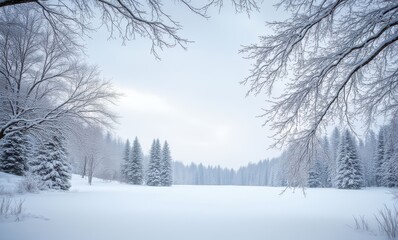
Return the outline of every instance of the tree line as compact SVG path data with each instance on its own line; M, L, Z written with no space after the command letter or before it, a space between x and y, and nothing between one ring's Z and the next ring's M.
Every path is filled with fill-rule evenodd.
M179 162L173 162L175 184L222 185L244 185L267 186L287 186L330 187L345 189L355 189L374 186L385 187L398 187L398 133L397 122L392 122L379 128L377 136L372 130L367 134L364 139L358 138L348 129L342 130L335 128L329 137L325 136L318 138L312 161L299 167L291 164L297 162L294 158L300 157L297 153L296 146L292 145L285 150L279 157L263 160L257 163L251 163L238 169L224 168L217 166L205 166L201 164L195 164L185 165ZM299 169L298 174L290 174L292 169Z
M124 143L118 138L113 137L110 133L105 134L101 128L80 126L81 137L66 137L55 136L38 141L17 132L9 135L1 146L0 163L1 171L19 175L31 175L40 176L40 188L45 189L49 188L67 190L70 186L70 173L75 173L87 176L90 184L93 177L111 180L117 180L131 184L139 185L144 184L151 186L168 186L172 184L215 185L296 186L345 188L354 189L373 186L398 187L398 148L397 144L398 128L395 122L380 127L376 135L372 130L362 139L358 138L348 130L334 129L330 136L324 136L320 138L312 161L300 169L300 174L296 175L289 174L289 169L296 167L291 165L293 157L297 157L294 146L289 147L279 157L263 160L257 163L251 163L238 169L224 168L217 166L205 166L201 163L186 165L177 161L172 161L167 140L162 147L158 139L154 140L148 155L144 155L137 137L131 145L128 140Z

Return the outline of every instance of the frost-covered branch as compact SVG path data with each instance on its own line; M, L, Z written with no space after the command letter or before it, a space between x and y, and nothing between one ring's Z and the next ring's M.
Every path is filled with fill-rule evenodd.
M120 37L123 41L134 39L138 36L146 38L150 40L152 44L151 52L157 57L157 49L161 49L165 47L173 47L177 45L185 48L189 40L180 36L179 32L183 27L167 10L166 4L181 5L193 13L204 17L208 17L207 12L210 7L215 6L221 7L224 3L224 0L203 0L199 2L193 3L189 0L184 0L170 1L166 3L160 0L142 1L144 0L87 0L83 1L77 0L65 1L61 0L53 1L29 0L6 0L0 2L0 8L10 6L27 4L41 12L49 23L56 35L63 35L63 29L66 29L77 34L86 33L92 29L95 18L99 17L103 25L107 27L110 33L110 37ZM254 10L258 10L261 0L229 0L234 6L236 11L249 13Z
M17 131L28 132L45 132L58 131L62 129L69 129L77 122L93 123L108 126L115 121L115 116L109 108L109 104L112 104L118 95L113 91L110 83L101 79L97 68L81 63L81 56L79 48L71 42L55 36L53 31L49 30L49 25L38 12L25 5L19 8L1 9L0 25L7 26L0 28L0 99L2 103L0 114L0 139L9 133ZM64 35L68 34L67 30L64 30Z
M272 105L264 110L265 124L269 124L275 132L276 146L283 146L286 142L297 141L310 141L330 123L340 120L350 125L358 119L370 125L378 115L390 117L398 113L398 94L397 90L398 74L398 2L393 0L383 1L334 0L329 1L287 0L280 2L279 7L284 7L293 13L287 21L268 23L274 30L274 34L260 37L259 43L244 47L241 52L254 62L250 75L242 82L249 86L248 94L252 93L257 95L265 91ZM284 91L280 94L274 94L274 85L284 86Z

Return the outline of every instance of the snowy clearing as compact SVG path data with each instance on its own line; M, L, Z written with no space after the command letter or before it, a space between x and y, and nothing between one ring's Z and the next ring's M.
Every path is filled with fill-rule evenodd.
M49 191L36 194L15 195L16 200L23 197L27 214L34 217L27 217L22 222L0 221L0 240L74 240L147 239L197 240L226 239L279 239L283 240L302 239L358 240L371 239L386 239L384 235L379 234L373 216L385 203L389 205L394 203L386 188L374 188L362 190L308 189L305 197L300 189L295 193L288 191L282 195L278 195L284 188L236 186L184 186L160 187L134 186L95 179L92 186L75 174L72 180L72 189L68 192ZM353 216L366 216L375 233L355 230Z

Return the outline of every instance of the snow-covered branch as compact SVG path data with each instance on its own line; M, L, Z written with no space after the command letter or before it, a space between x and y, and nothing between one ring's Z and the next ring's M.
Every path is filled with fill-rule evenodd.
M268 24L274 29L274 34L260 37L260 42L243 48L242 52L250 59L255 60L250 75L242 82L250 87L248 93L258 94L266 90L271 101L271 106L264 111L265 122L275 130L276 146L282 146L288 141L311 141L327 125L338 119L350 125L356 120L361 120L369 124L380 115L393 116L398 112L397 93L398 67L397 63L398 41L398 1L346 0L320 1L296 0L285 0L278 4L293 12L291 18L285 21ZM283 93L274 95L273 88L277 83L285 86Z
M189 40L180 36L179 33L183 26L166 10L165 3L159 0L144 1L142 0L88 0L82 1L78 0L66 1L16 0L6 0L0 2L0 8L9 6L20 5L29 5L42 14L49 23L55 35L63 36L63 29L67 29L77 35L81 33L86 33L93 28L92 22L97 16L108 29L110 33L110 38L115 37L120 37L123 41L134 39L138 36L146 38L150 40L152 44L151 52L158 58L157 50L178 45L185 48ZM204 17L208 17L207 13L209 8L213 6L221 7L224 3L224 0L204 0L198 3L193 3L189 0L178 0L173 2L167 2L167 4L181 5L193 13ZM245 12L249 15L252 10L258 10L260 0L229 0L234 5L236 12Z
M26 6L21 6L20 8L2 9L0 21L4 27L0 28L0 69L1 93L0 101L6 104L1 105L0 124L0 139L11 132L20 131L58 131L64 128L69 128L71 124L81 121L109 126L115 120L115 116L110 110L108 106L113 103L117 96L109 82L102 80L96 67L88 66L81 62L81 55L76 45L55 36L53 31L49 31L49 25L40 14ZM64 35L68 34L66 29Z

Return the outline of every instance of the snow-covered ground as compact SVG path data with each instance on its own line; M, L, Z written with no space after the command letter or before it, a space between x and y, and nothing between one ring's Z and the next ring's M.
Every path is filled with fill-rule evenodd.
M13 198L25 198L25 209L29 216L21 222L4 221L0 223L0 240L7 240L152 240L210 240L214 239L243 240L269 239L274 240L344 240L387 239L378 233L373 216L385 203L391 205L393 201L387 189L342 190L332 189L308 189L305 197L300 189L294 193L289 190L280 196L282 188L235 186L183 186L161 187L134 186L94 179L93 186L88 186L85 180L74 175L70 192L43 192L36 194L17 195ZM373 234L369 232L354 230L353 216L366 216L374 230Z

